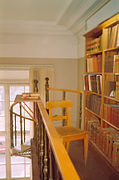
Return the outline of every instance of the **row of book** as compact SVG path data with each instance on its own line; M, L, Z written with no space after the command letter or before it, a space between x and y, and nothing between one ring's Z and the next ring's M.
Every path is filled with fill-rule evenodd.
M87 54L91 54L97 52L101 50L101 42L102 36L99 36L99 37L92 39L88 39L88 41L86 43L86 50Z
M115 94L115 98L119 100L119 81L116 81L116 85Z
M103 153L105 155L112 165L118 169L119 167L119 132L118 132L112 128L101 128L98 120L94 120L94 119L87 122L88 126L87 124L87 129L89 130L89 134L91 139Z
M103 118L115 126L119 128L119 105L115 104L105 104L104 102L103 107Z
M105 30L104 34L105 32L105 49L111 48L119 46L119 24L117 24L113 26L106 29Z
M86 99L86 107L90 110L99 115L100 115L100 109L101 101L101 97L97 95L93 94L87 94Z
M110 96L118 100L119 100L119 74L111 75L112 74L108 74L103 78L105 78L104 89L104 95L106 96Z
M105 58L104 71L107 72L119 73L119 55L115 53L118 53L116 52L108 52L107 54L106 52Z
M89 91L95 92L101 94L102 84L102 75L99 75L91 74L89 75L84 75L84 90Z
M115 97L116 81L105 81L104 84L104 95L106 96Z
M40 94L38 93L23 93L21 97L23 98L21 99L28 100L40 100Z
M100 55L95 55L87 58L87 72L102 72L102 55L98 54Z

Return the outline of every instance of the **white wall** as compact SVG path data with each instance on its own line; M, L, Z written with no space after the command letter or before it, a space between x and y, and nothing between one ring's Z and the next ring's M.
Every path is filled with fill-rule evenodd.
M77 40L75 36L71 35L55 35L37 34L38 35L32 34L0 34L0 57L28 57L47 58L77 58Z
M78 83L77 76L78 64L77 59L55 59L51 58L53 59L31 58L0 58L0 68L3 67L5 68L5 65L9 66L14 67L17 65L17 67L21 66L25 68L26 70L28 67L28 66L37 68L37 67L41 66L48 67L53 67L54 69L54 87L57 88L70 89L77 90L77 81ZM72 120L72 125L76 125L78 120L77 119L77 99L76 95L70 93L70 95L68 92L68 98L72 100L73 101L73 105ZM62 98L62 95L61 92L59 97Z
M33 67L37 68L37 66L49 66L53 67L55 72L54 81L54 87L57 88L73 89L77 89L77 40L75 36L71 34L73 33L62 31L64 32L55 32L55 29L54 32L44 33L37 32L36 34L30 33L23 33L19 32L15 33L1 33L0 36L0 66L3 65L5 69L5 65L10 66L16 66L22 65L27 68L27 66ZM72 113L73 115L72 124L75 125L77 124L77 109L74 108L73 112ZM71 100L73 101L74 107L77 107L77 100L76 96L71 96Z

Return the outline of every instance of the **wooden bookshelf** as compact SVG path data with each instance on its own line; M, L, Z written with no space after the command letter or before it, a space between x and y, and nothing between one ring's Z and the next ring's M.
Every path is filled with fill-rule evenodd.
M89 32L85 34L85 63L84 86L84 121L85 129L89 130L90 138L96 146L105 156L115 169L119 169L119 14L116 15L105 21ZM106 147L108 152L102 152Z

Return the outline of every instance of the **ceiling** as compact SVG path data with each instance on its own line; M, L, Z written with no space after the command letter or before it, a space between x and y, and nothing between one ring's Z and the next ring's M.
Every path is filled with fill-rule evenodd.
M79 31L81 23L85 21L86 19L87 18L93 14L106 3L110 1L108 0L0 0L0 33L12 33L16 32L20 33L27 32L33 33L37 33L41 31L45 31L47 27L48 31L54 29L62 31L69 31L75 33Z

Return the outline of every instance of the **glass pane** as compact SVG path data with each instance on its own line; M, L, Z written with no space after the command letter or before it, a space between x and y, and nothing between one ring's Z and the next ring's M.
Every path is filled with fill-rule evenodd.
M0 116L0 131L5 131L5 117L3 116L4 117Z
M2 165L6 163L5 154L5 137L4 136L0 136L0 165Z
M26 163L31 163L31 159L27 158L25 159Z
M30 164L26 164L26 177L30 177Z
M29 92L29 86L25 86L25 91L26 93Z
M2 86L0 86L0 101L3 101L4 99L4 87Z
M12 156L11 159L11 164L18 164L22 163L23 165L24 161L24 157Z
M31 121L27 120L25 122L25 128L27 131L30 130L30 122Z
M0 100L0 116L4 116L5 112L4 107L4 102L1 102Z
M0 178L6 178L6 165L0 165Z
M13 178L20 177L24 177L24 164L15 165L17 164L13 165L11 165L11 177Z
M21 105L17 104L13 107L13 112L14 112L18 114L20 114L20 106Z
M15 100L16 95L21 94L24 92L24 86L11 86L10 89L10 101L14 101L14 98Z

